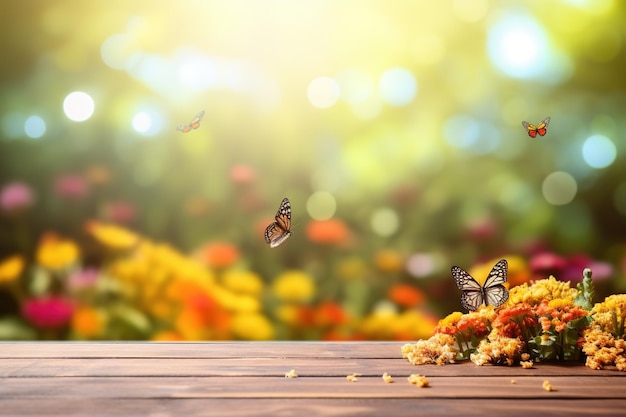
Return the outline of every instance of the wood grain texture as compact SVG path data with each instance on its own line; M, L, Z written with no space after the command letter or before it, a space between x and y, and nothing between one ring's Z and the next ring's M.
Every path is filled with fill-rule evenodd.
M201 415L236 416L392 415L396 416L487 415L527 416L532 413L542 415L623 415L626 408L626 373L611 370L595 371L578 364L561 365L539 364L531 370L518 367L476 366L470 363L441 366L413 366L400 356L401 342L325 343L280 342L258 343L79 343L47 342L43 343L0 343L0 415L79 415L110 416L114 415L189 416ZM408 383L407 376L413 373L427 375L431 387L421 388ZM385 383L381 377L384 371L394 376L394 383ZM357 383L346 381L346 374L360 373ZM291 380L283 376L292 368L300 377ZM541 385L548 379L555 391L545 391Z

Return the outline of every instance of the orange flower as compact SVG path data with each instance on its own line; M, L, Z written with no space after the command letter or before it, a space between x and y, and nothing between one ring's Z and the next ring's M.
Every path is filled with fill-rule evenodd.
M234 245L227 243L213 243L207 245L200 250L200 257L209 267L222 268L227 267L235 263L240 258L240 254L238 250Z
M314 243L330 245L337 245L343 243L345 243L349 235L349 231L345 223L337 219L328 219L330 220L318 221L315 220L308 223L306 230L307 237Z
M337 302L328 301L320 304L317 308L315 313L316 317L316 321L317 325L322 327L342 324L347 321L347 315L345 311Z
M93 338L101 335L104 329L104 321L102 315L94 309L90 307L80 307L74 311L72 318L72 329L80 338Z
M388 298L400 306L408 308L416 306L422 304L425 298L424 293L420 290L410 285L406 284L396 284L390 288L388 294Z

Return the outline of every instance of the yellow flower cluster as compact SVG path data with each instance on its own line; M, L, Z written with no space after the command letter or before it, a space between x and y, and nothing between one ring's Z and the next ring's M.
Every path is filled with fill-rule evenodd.
M616 294L606 298L604 302L595 304L592 310L594 320L589 328L584 332L584 341L582 349L587 356L586 365L593 369L602 369L608 367L614 366L621 371L626 371L626 342L624 339L624 323L626 312L626 294Z
M569 282L564 282L556 280L552 275L548 278L534 282L530 284L524 283L509 290L509 300L503 305L510 306L522 303L526 303L532 306L539 305L543 300L568 299L573 301L577 294L576 288L571 288Z
M421 339L430 335L436 322L434 318L429 316L418 310L407 310L402 312L398 312L391 310L386 310L376 311L364 318L359 327L359 331L370 340L406 340Z
M480 366L487 364L504 364L511 366L520 359L523 346L523 342L518 338L511 338L500 335L496 330L493 330L486 339L482 339L477 348L476 353L470 354L470 360Z
M593 369L602 369L607 367L614 366L621 371L626 371L626 340L619 338L615 338L611 333L604 331L597 327L585 331L584 338L583 350L587 356L586 365Z
M459 352L459 348L457 347L453 336L441 333L437 333L428 339L423 340L419 340L414 344L406 344L402 346L401 351L403 357L407 358L410 363L414 365L432 364L443 365L449 363L454 363Z

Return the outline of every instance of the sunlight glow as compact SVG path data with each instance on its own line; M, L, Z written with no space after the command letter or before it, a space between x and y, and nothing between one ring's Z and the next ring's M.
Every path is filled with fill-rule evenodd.
M64 114L72 121L81 122L87 120L93 115L95 107L94 101L91 96L86 93L80 91L76 91L67 95L63 103Z

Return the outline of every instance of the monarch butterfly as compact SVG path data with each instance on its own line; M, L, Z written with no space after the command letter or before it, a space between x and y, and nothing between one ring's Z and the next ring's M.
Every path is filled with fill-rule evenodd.
M265 241L273 248L278 246L291 236L291 207L288 199L284 197L275 216L275 222L274 222L267 226L264 233Z
M205 111L202 111L196 115L191 121L188 125L181 125L176 128L176 130L186 133L192 130L192 129L196 129L200 127L200 122L202 119L204 115Z
M491 304L497 307L506 302L509 296L508 291L503 284L507 281L507 272L508 264L505 259L501 259L494 266L482 286L468 273L456 265L451 268L451 272L461 293L461 303L463 307L471 311L475 311L483 304L487 305Z
M547 127L550 122L551 118L547 117L536 126L525 121L521 121L523 126L527 131L528 135L532 138L536 138L537 134L544 136L547 132Z

